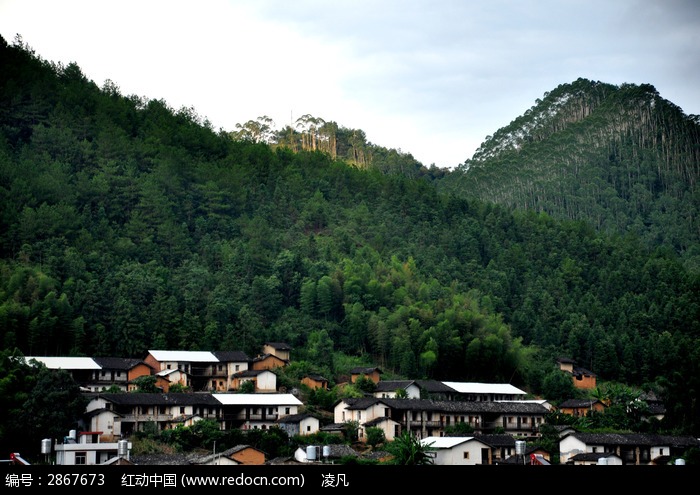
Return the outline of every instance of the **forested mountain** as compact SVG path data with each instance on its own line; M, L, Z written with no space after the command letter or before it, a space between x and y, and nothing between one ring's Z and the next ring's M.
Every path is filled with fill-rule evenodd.
M598 230L611 234L636 236L650 248L667 247L682 255L690 268L700 270L700 193L697 185L700 174L700 116L684 114L681 108L662 98L652 85L624 84L620 86L582 79L563 85L548 93L523 115L487 138L472 158L440 182L440 189L465 197L494 202L513 208L546 212L558 218L585 220Z
M353 133L339 126L335 146L314 144L307 131L291 130L292 141L258 139L241 133L251 122L232 132L216 131L192 109L173 110L163 101L122 95L114 82L98 88L74 63L64 67L46 61L21 42L0 42L0 340L3 349L30 355L68 355L144 357L149 349L242 350L255 356L265 341L287 341L299 366L332 378L346 372L350 363L379 365L390 376L512 383L538 395L556 371L555 357L569 356L604 380L655 389L667 402L669 427L698 433L697 391L700 385L700 289L697 272L684 265L678 249L653 249L636 237L611 235L580 219L560 220L544 212L514 209L487 198L466 197L456 181L442 190L440 170L426 171L408 155L372 145L374 156L394 156L400 165L382 168L380 158L362 165L348 140ZM663 177L696 177L674 161ZM481 159L496 155L497 136L482 146ZM675 226L689 239L687 222Z

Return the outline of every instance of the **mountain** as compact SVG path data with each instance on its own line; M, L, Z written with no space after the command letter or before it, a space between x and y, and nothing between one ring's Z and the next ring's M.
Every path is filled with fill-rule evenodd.
M549 400L563 395L556 358L565 355L598 375L598 382L617 382L653 390L667 403L667 427L697 432L700 414L695 406L700 385L700 279L677 250L653 248L638 237L613 235L581 219L558 219L542 210L521 209L457 193L458 177L478 172L477 158L451 177L415 172L416 164L402 156L398 167L383 169L341 143L353 135L339 128L337 147L314 149L312 141L265 142L213 129L190 109L173 110L163 101L122 95L114 82L99 88L74 64L63 66L47 62L22 43L9 45L0 39L0 339L3 359L16 350L22 354L144 358L148 349L239 350L254 356L265 342L284 342L292 346L295 366L289 373L319 373L332 379L359 365L379 365L387 377L430 378L458 381L508 382ZM498 151L484 144L482 169L497 156L519 156L517 149ZM545 152L548 132L532 133ZM403 164L415 169L402 174Z
M610 234L637 236L650 248L666 247L680 254L694 270L700 269L700 194L698 188L700 173L700 116L685 115L679 107L661 97L652 85L623 84L619 86L583 79L561 85L548 93L523 115L487 138L471 159L439 182L439 188L463 197L495 202L511 208L545 212L557 218L586 221L600 231Z

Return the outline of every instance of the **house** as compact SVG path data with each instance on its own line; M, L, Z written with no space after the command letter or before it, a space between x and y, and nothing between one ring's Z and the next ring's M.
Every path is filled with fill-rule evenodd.
M400 432L408 431L420 438L431 436L441 436L447 427L460 423L467 423L473 428L476 434L494 433L495 428L502 428L506 433L527 438L537 438L539 429L549 411L540 404L515 401L503 402L461 401L436 401L424 399L400 399L366 397L362 398L347 398L337 401L334 407L334 423L343 423L349 421L355 421L360 425L359 436L363 441L366 423L381 417L389 418L400 425ZM397 433L388 431L387 439L392 440Z
M444 381L443 384L454 390L453 400L462 401L510 401L522 399L528 394L526 392L512 385L505 383L460 382L448 381Z
M412 380L381 380L376 383L376 387L373 393L374 396L380 398L395 398L399 390L404 391L408 398L420 398L420 387Z
M420 443L434 450L433 465L470 465L489 464L490 452L490 447L473 437L441 437L432 436L420 439Z
M104 391L115 385L125 392L136 387L132 383L134 379L144 376L149 376L153 374L154 370L143 361L138 359L110 357L94 357L93 360L100 366L100 370L94 373L95 382L86 386L91 390L95 392Z
M301 383L306 386L313 390L318 389L322 389L327 390L329 381L321 375L315 374L308 374L302 378Z
M112 438L125 438L138 431L142 431L153 426L159 431L175 428L179 425L189 426L202 419L212 419L220 422L222 405L212 394L176 393L99 393L90 396L85 415L92 431L103 431Z
M190 458L189 463L196 465L205 465L209 466L216 465L262 465L266 463L265 453L254 447L247 445L238 445L222 452L209 455Z
M604 411L606 406L600 400L590 399L567 399L559 404L558 409L561 413L571 415L577 417L581 417L586 416L593 411L598 412Z
M262 353L265 354L269 354L273 355L277 357L281 360L286 362L290 362L291 346L285 343L275 342L267 342L263 344Z
M188 382L184 385L189 387L195 392L207 391L212 392L225 392L233 389L232 378L234 374L248 369L250 359L246 354L240 351L220 351L210 352L206 351L150 350L144 361L157 372L168 370L179 370L187 376Z
M369 379L376 384L380 381L380 379L382 372L380 368L374 367L356 367L350 370L351 379L351 383L355 383L359 378Z
M276 421L276 424L287 433L289 437L300 435L302 436L311 435L319 431L320 427L320 423L319 419L312 415L307 413L303 413L299 414L294 414L283 416Z
M30 364L35 361L44 365L49 369L56 370L66 370L80 386L84 390L90 391L95 386L101 367L93 358L87 357L65 357L43 356L25 356L24 358L26 363ZM112 384L103 383L107 388Z
M690 448L700 448L700 439L688 436L675 436L631 433L627 434L603 433L580 433L576 432L565 436L559 442L561 464L573 463L572 459L575 455L585 453L612 453L621 458L624 465L643 465L666 464L674 458L682 457Z
M246 382L252 382L254 385L254 390L257 392L275 392L277 389L277 375L274 373L266 369L258 370L251 369L239 372L233 375L231 383L232 388L236 390L240 389L242 384Z
M254 394L235 393L231 394L213 394L213 396L221 405L222 429L227 430L239 428L244 430L255 429L269 429L277 425L277 420L286 416L298 414L298 408L304 404L293 395L276 393L270 394Z
M579 389L594 389L596 386L597 377L594 373L584 368L578 367L575 361L571 359L563 357L556 359L559 364L560 370L570 374L572 378L574 386Z
M263 354L258 356L251 361L251 368L255 370L269 370L274 369L279 367L283 367L288 366L289 362L273 354Z
M68 436L63 438L63 443L56 442L53 449L55 453L55 464L64 466L85 465L100 465L110 463L114 463L116 459L122 457L128 460L132 448L132 444L126 440L121 440L117 442L101 442L100 440L103 434L101 431L81 431L71 430Z
M164 392L169 393L171 385L179 385L186 388L189 386L190 381L187 373L178 369L167 369L156 372L154 376L156 376L156 381L155 386ZM136 384L131 383L129 387L129 391L133 391L137 388Z

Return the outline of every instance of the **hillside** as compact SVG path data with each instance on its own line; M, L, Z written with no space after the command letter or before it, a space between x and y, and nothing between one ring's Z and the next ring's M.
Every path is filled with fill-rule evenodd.
M682 255L689 267L696 271L700 268L700 236L698 179L700 175L700 116L685 115L679 107L661 97L653 86L625 84L618 86L579 78L571 84L563 84L548 93L523 115L488 137L471 159L439 183L439 188L463 197L495 202L511 208L546 212L557 218L586 221L600 231L610 234L636 236L651 249L666 247Z
M555 357L566 355L599 375L599 379L653 388L671 405L667 415L669 423L692 432L699 424L696 406L700 356L700 281L674 250L653 249L632 237L611 236L583 221L556 220L554 215L513 209L488 200L439 191L426 176L387 172L375 166L361 166L329 151L253 140L232 132L214 131L190 109L173 110L163 101L121 95L115 83L99 88L74 64L62 67L43 60L27 46L0 44L0 337L3 349L34 355L145 356L148 349L242 350L254 356L264 341L288 342L300 369L334 377L356 364L377 364L390 376L513 383L535 394L544 393L556 371Z

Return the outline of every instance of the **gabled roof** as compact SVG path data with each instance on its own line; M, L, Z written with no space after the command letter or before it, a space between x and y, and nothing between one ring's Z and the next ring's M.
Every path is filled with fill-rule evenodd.
M254 370L250 369L248 370L244 370L233 374L232 376L237 378L256 377L264 373L270 373L275 374L271 371L266 369L260 370Z
M241 351L215 351L211 353L216 357L219 362L246 362L251 361L249 357L245 352Z
M431 436L420 439L421 445L428 445L432 448L437 449L449 449L462 444L470 442L475 440L480 441L474 437L440 437Z
M376 385L375 392L393 392L399 389L406 389L409 385L416 383L412 380L380 380Z
M277 342L267 342L263 345L266 345L274 348L278 350L282 350L291 351L292 347L285 343Z
M549 409L538 403L517 401L503 402L479 401L442 401L422 399L401 399L366 397L360 398L348 398L343 400L347 405L347 410L364 410L376 404L383 404L397 411L407 411L416 410L457 413L498 414L547 414Z
M492 383L470 382L463 382L443 381L444 384L453 389L459 393L472 394L484 394L488 393L501 394L522 395L526 395L526 392L518 388L506 383Z
M312 415L308 413L302 413L300 414L296 414L284 416L276 420L277 423L283 423L288 424L298 423L305 419L309 418L318 419Z
M381 369L377 367L356 367L350 370L351 375L352 374L370 374L374 372L382 373Z
M564 438L573 437L586 444L618 446L616 445L643 446L666 446L679 448L700 447L700 440L691 436L677 436L650 434L628 433L584 433L576 432L565 436Z
M299 406L304 404L292 394L250 394L232 393L230 394L212 394L214 398L224 405L238 405L243 406L248 405L271 406L277 406L294 405Z
M474 437L486 444L492 447L511 447L511 448L515 446L515 436L508 434L485 434L481 435L474 435Z
M25 362L29 363L31 360L35 360L44 364L47 368L52 369L81 370L97 370L101 369L100 365L92 358L88 357L65 357L43 356L25 356Z
M191 405L216 406L221 404L212 394L206 393L97 393L95 397L101 397L108 401L118 405L129 405L136 406L141 405L164 406Z
M256 362L262 361L266 359L271 359L280 361L284 363L288 363L288 360L280 358L280 357L273 354L267 353L258 356L251 361Z
M328 379L318 374L308 374L304 377L320 382L328 382Z
M429 393L454 393L457 391L443 382L436 380L415 380L415 383L422 389Z
M104 369L121 370L125 370L127 371L141 364L146 364L143 360L132 358L106 357L94 357L93 359L100 367Z
M219 362L219 360L213 353L206 351L191 351L169 350L148 350L149 354L153 356L157 361L162 362L172 361L177 362Z

